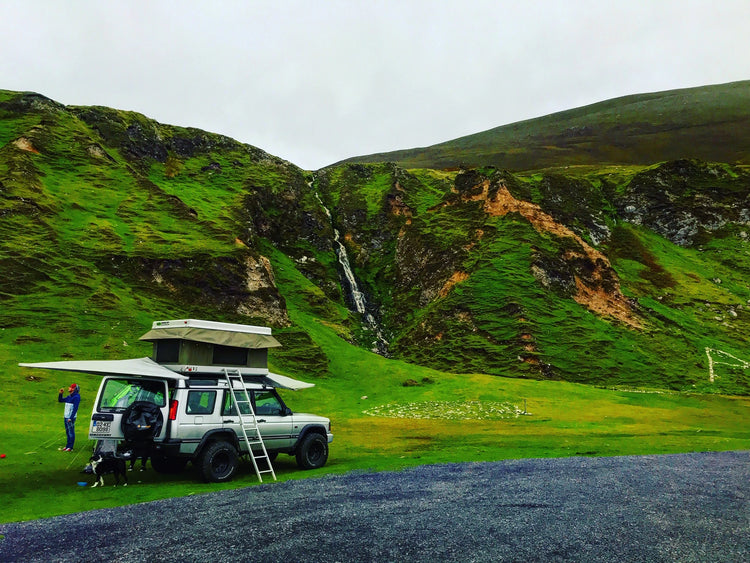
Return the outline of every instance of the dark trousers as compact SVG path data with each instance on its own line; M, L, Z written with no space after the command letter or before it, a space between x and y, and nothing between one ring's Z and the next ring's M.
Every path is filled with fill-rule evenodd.
M75 419L69 419L65 418L65 426L67 441L66 447L72 449L74 445L75 437Z

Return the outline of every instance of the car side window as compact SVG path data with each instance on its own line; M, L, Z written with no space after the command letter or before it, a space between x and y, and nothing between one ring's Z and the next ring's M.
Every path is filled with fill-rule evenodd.
M224 402L222 410L222 416L235 416L237 413L231 393L229 391L225 391ZM235 392L240 403L240 410L243 415L250 414L250 405L245 400L244 392Z
M255 407L257 415L281 415L282 411L282 408L277 396L274 393L266 391L255 391Z
M216 391L204 390L193 390L188 393L186 412L188 414L211 414L214 410L216 399Z

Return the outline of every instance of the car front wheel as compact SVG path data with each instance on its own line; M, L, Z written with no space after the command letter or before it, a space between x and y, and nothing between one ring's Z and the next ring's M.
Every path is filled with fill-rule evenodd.
M315 469L324 466L328 457L328 444L326 438L320 434L316 433L310 433L304 437L298 447L296 455L297 465L302 469Z

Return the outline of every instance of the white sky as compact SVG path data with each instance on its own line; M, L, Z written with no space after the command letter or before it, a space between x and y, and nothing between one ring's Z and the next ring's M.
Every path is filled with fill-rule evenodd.
M199 128L233 137L312 171L347 157L434 144L502 125L623 95L750 79L750 2L746 0L450 0L320 0L0 0L0 89L37 92L67 105L101 105L137 111L161 122Z

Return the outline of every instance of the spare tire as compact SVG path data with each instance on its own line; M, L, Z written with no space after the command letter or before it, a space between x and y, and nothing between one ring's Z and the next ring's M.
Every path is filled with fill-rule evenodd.
M161 431L163 424L163 416L161 412L160 407L153 403L144 401L137 401L132 404L124 411L121 422L121 429L126 440L133 442L141 442L153 440Z

